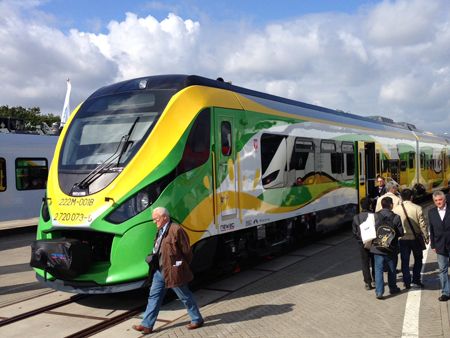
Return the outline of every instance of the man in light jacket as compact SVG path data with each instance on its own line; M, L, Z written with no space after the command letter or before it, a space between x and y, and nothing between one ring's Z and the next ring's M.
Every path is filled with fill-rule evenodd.
M382 208L381 201L384 197L389 197L392 199L394 207L398 205L400 205L401 201L400 197L398 195L398 187L397 183L396 183L392 181L386 183L385 187L387 192L383 195L378 198L377 201L376 205L375 212L379 212Z
M415 233L418 237L421 233L427 245L429 241L428 229L423 216L422 207L412 202L413 194L410 189L404 189L401 193L402 202L403 203L394 207L393 211L401 217L404 233L404 235L399 240L401 264L404 286L407 290L411 287L416 288L423 288L424 286L421 280L421 274L423 254L422 249L410 227L412 226ZM409 267L409 264L411 252L413 253L414 261L412 280L411 284L411 275Z

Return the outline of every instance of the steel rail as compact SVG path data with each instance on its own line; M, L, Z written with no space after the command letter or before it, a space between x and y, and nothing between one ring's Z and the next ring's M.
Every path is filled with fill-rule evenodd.
M23 313L0 321L0 327L11 324L12 323L17 322L30 317L40 314L45 312L74 302L87 297L90 295L80 294L78 294L73 296L68 299L51 304L40 308Z

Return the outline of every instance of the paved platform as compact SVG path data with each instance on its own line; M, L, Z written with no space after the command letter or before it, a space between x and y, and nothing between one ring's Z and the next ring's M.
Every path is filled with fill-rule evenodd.
M206 322L202 328L190 332L184 327L189 321L186 311L177 299L164 305L155 327L156 331L150 337L439 337L450 338L450 302L439 302L440 289L436 256L432 250L427 251L423 274L424 290L404 290L399 294L387 297L383 300L376 300L374 291L365 291L356 242L348 230L337 235L329 237L283 256L265 262L253 268L234 275L196 291L195 295ZM35 298L18 303L22 296L25 300L35 293L46 293L50 291L36 282L28 262L30 253L28 243L33 238L33 234L10 236L10 242L0 247L0 317L5 318L43 304ZM94 323L136 303L132 298L122 304L114 297L109 303L76 303L58 311L27 319L25 323L27 330L23 331L24 326L5 326L0 329L0 337L22 337L33 330L33 337L62 337ZM140 333L131 329L132 324L140 324L140 319L135 317L94 336L97 337L141 337ZM60 317L63 312L71 314L77 321L75 326L67 325L65 317ZM72 294L52 293L44 297L67 297ZM79 321L75 314L89 314L88 318ZM402 287L401 274L398 274L398 286Z
M435 253L429 250L424 268L423 280L426 285L424 290L404 290L399 294L387 297L383 300L376 299L374 290L366 291L364 287L356 242L349 232L329 238L263 264L249 271L241 273L197 291L195 295L201 305L201 311L205 319L205 326L194 331L187 330L184 326L190 320L180 303L175 301L163 307L152 337L450 337L450 302L438 302L440 291ZM94 337L106 337L141 336L131 329L131 325L141 323L137 317ZM402 288L401 274L398 274L398 285Z

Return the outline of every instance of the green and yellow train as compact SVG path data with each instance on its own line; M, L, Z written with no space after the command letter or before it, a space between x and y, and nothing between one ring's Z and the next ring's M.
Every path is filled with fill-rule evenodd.
M57 289L83 293L117 292L143 287L149 270L144 258L152 250L156 229L151 217L152 209L160 205L168 208L173 219L187 231L194 251L193 269L201 272L213 266L230 267L243 256L267 254L301 239L308 234L325 232L351 219L362 197L372 194L375 188L375 177L379 174L396 181L403 187L413 188L417 193L426 194L438 189L447 189L450 178L448 140L419 130L412 126L366 118L266 94L198 76L168 75L143 77L100 88L73 112L59 139L49 174L46 197L42 207L37 237L39 243L80 241L90 257L79 274L53 274L42 267L36 269L38 279ZM72 252L75 261L78 250Z

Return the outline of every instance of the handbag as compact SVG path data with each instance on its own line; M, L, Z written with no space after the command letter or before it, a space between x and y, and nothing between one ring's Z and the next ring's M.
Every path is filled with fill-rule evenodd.
M408 224L415 238L415 239L422 251L426 249L426 246L424 238L422 233L418 234L415 232L414 228L411 223L403 203L401 203L402 208L406 217Z
M145 260L149 266L153 267L155 266L156 258L157 260L157 255L156 255L152 253L151 253L146 256Z
M372 213L368 213L367 219L359 225L361 237L361 239L364 245L364 248L368 249L371 247L372 241L372 240L376 238L375 223L375 215Z
M145 259L146 262L149 266L150 276L152 276L153 272L159 268L159 255L163 238L167 236L168 230L171 224L171 221L167 226L164 231L160 230L158 230L157 235L155 239L154 247L154 249L156 245L156 252L152 252L147 255ZM160 235L160 231L162 231L161 233Z

